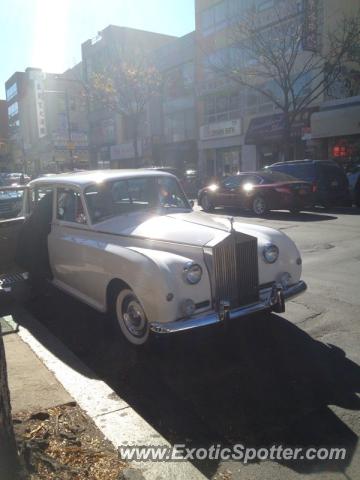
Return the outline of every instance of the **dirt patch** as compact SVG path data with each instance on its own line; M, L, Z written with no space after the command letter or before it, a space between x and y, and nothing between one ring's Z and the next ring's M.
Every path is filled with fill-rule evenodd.
M117 480L127 464L119 459L116 451L110 442L106 440L93 422L75 403L65 405L52 408L36 413L24 412L18 413L13 417L15 433L22 462L26 473L24 477L33 480L49 480L53 479L76 480Z

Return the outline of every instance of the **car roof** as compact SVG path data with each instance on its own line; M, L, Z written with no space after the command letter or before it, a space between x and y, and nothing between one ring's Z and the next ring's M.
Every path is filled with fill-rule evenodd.
M332 160L321 160L309 159L305 159L303 160L295 160L283 162L277 162L269 166L270 167L280 165L289 165L287 164L293 165L310 164L321 163L326 164L330 164L332 165L337 163Z
M108 170L97 170L77 172L72 172L52 175L38 178L30 182L28 186L33 186L55 184L66 184L83 188L94 183L100 183L109 180L113 180L125 178L146 177L150 177L167 176L174 177L173 175L167 172L147 169L112 169Z

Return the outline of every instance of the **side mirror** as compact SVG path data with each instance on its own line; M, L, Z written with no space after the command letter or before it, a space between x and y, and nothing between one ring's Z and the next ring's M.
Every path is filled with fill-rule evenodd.
M194 201L193 200L189 200L189 203L192 209L194 206Z

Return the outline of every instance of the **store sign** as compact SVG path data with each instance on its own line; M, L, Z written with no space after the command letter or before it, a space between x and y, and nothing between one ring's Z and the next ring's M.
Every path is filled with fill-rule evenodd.
M303 49L310 51L316 51L318 46L317 35L318 13L318 0L304 0L304 7L305 13L304 13L303 36Z
M245 139L245 144L253 144L262 143L268 141L281 141L285 131L285 117L283 113L270 115L253 118L250 122ZM292 123L291 130L291 137L299 137L303 139L310 139L312 135L310 128L310 120L311 116L317 109L315 106L298 113Z
M206 140L210 139L227 137L232 136L241 135L242 130L241 125L241 120L239 119L234 120L219 122L211 124L204 125L200 127L200 140Z
M128 143L124 143L116 145L111 146L110 153L110 157L111 161L127 159L131 158L135 158L135 152L134 143L132 142L126 142ZM138 140L137 144L138 156L142 155L142 145L140 140Z
M360 134L360 106L348 106L348 107L325 110L312 115L311 120L312 138L319 138L334 137Z
M52 138L54 147L58 150L84 150L88 148L88 138L86 132L71 132L71 142L68 133L64 131L60 131L53 133Z

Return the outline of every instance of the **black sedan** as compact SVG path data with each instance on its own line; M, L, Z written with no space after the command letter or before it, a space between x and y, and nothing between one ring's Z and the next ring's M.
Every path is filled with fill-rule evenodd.
M278 172L262 172L242 173L234 176L228 177L220 182L209 185L199 191L198 200L204 211L212 211L216 206L227 207L237 207L253 211L256 216L264 215L268 210L284 209L289 210L293 213L297 213L302 209L313 206L311 183L301 181L289 175Z

